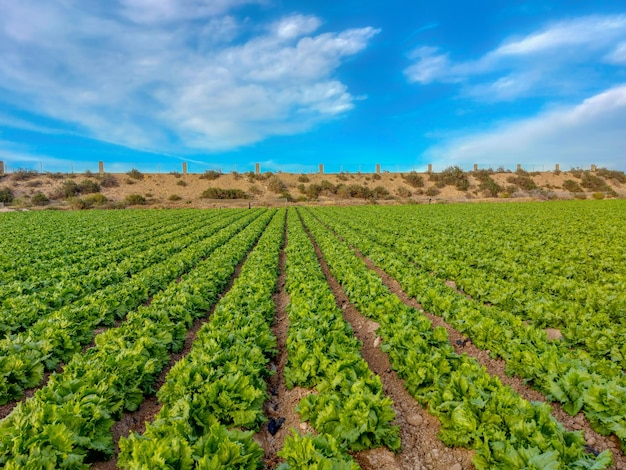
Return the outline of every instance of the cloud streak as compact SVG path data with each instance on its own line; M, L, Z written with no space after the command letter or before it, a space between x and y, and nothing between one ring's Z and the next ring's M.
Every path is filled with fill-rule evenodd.
M318 17L293 14L259 28L251 26L236 17L236 8L245 4L262 3L258 0L120 0L95 6L77 0L44 4L30 0L19 2L0 0L0 57L0 98L16 107L70 124L74 133L143 150L179 151L186 148L189 152L227 150L255 143L274 135L289 135L307 131L322 122L334 119L352 109L355 101L347 86L334 76L345 59L362 51L380 30L369 27L333 32L317 33L322 23Z
M626 63L626 15L595 15L550 24L544 28L522 37L506 39L500 46L475 59L463 61L452 61L449 54L431 46L420 46L408 55L413 64L403 71L408 82L424 85L438 82L462 84L462 95L485 101L505 101L532 95L559 95L575 91L586 91L589 82L586 73L591 73L599 65L617 65Z
M449 144L432 147L425 154L426 158L439 166L460 165L467 167L474 163L488 166L514 168L515 164L521 163L525 166L560 163L564 165L580 166L595 163L601 166L614 167L616 162L621 161L625 158L624 147L626 140L626 128L623 124L626 120L626 84L603 91L588 98L576 105L545 111L534 117L500 125L489 131L476 133L452 140Z

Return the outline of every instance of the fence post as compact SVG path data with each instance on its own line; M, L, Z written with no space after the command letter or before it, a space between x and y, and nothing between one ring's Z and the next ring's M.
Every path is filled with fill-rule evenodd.
M320 174L324 174L324 166L323 164L319 164L319 172Z
M260 167L260 163L256 163L255 166L255 173L256 175L260 175L261 172Z
M432 164L429 163L428 166L428 174L431 174L433 172L432 168Z
M472 171L477 172L478 170L478 164L475 163L473 167L475 169Z
M555 166L555 173L559 173L560 171L560 165L557 163Z
M5 171L4 161L0 161L0 175L4 175Z
M522 166L521 164L517 164L517 172L521 172L522 170Z
M103 161L99 161L99 174L102 175L104 174L104 165Z
M376 174L380 174L381 172L381 166L380 164L376 164Z
M188 170L187 167L187 162L183 162L182 165L182 169L183 175L186 175Z
M592 172L596 172L597 170L597 168L595 164L592 164L591 166L591 170Z

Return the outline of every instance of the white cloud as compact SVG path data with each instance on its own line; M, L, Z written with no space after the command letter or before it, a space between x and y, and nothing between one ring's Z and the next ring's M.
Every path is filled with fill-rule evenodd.
M555 23L521 38L505 40L500 46L473 60L455 62L450 59L449 55L435 48L421 46L408 56L414 63L403 71L409 82L425 84L436 82L463 82L463 91L466 95L490 101L513 99L517 97L536 94L543 95L552 95L574 90L584 90L589 80L584 74L579 80L576 68L593 70L596 65L602 63L623 64L626 60L626 15L614 15L600 16L594 15ZM615 48L615 44L620 41L621 45Z
M609 167L623 167L626 156L624 143L626 140L626 83L595 95L574 106L564 107L545 111L534 117L504 124L490 131L477 133L454 139L447 144L429 149L424 155L437 166L461 165L467 167L474 163L496 167L515 168L516 163L522 163L525 167L559 164L577 166L592 163Z
M89 4L76 0L44 4L31 0L16 2L0 0L0 57L0 98L30 112L71 123L76 132L105 141L140 149L166 151L188 147L204 150L225 150L257 142L273 135L286 135L301 132L352 109L356 99L333 74L345 59L364 49L379 30L368 27L316 34L322 22L319 18L294 14L260 28L238 18L230 11L236 6L260 0L124 0L119 3Z

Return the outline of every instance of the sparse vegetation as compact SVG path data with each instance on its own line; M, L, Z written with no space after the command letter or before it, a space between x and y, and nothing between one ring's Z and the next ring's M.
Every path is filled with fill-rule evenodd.
M130 194L125 197L125 202L126 202L131 205L145 205L147 201L146 201L145 197L139 194Z
M597 176L607 179L612 179L620 183L625 184L626 182L626 174L622 171L613 170L609 170L605 168L601 168L597 170Z
M182 197L176 194L173 194L168 197L169 202L170 201L174 201L173 202L182 200Z
M591 191L606 191L610 188L604 179L589 172L585 171L581 177L581 181L580 185L585 188Z
M303 174L302 174L298 177L297 181L301 183L305 183L310 181L309 177L307 175Z
M407 184L414 188L419 188L424 187L424 178L416 172L412 171L407 174L403 174L401 175Z
M43 206L49 203L49 199L45 194L41 192L38 192L32 196L31 201L33 205L39 206Z
M209 181L213 181L219 179L222 174L221 172L213 170L208 170L198 178L201 179L205 179Z
M578 182L574 181L575 180L568 179L563 182L563 189L572 193L583 192L583 189Z
M102 194L97 192L96 193L90 194L82 199L91 206L95 206L99 207L103 206L108 202L108 198Z
M429 179L437 183L436 186L441 187L448 185L453 186L460 191L466 191L469 187L469 180L467 176L459 166L451 166L444 169L440 174L432 173Z
M244 191L235 189L209 188L202 192L201 199L245 199L248 197Z
M176 182L177 185L183 187L185 187L189 184L186 181L181 179Z
M524 191L530 191L534 190L538 188L536 184L530 176L522 175L518 173L518 176L511 176L507 177L507 182L512 184Z
M117 179L114 175L107 173L105 173L98 178L100 183L101 187L110 188L119 186L119 183Z
M10 204L14 199L14 194L11 188L6 187L2 187L1 189L0 187L0 201L1 203Z
M95 181L90 179L84 179L78 186L79 192L82 194L98 193L101 189L99 184Z
M285 184L281 179L276 176L272 176L268 178L267 183L267 188L271 191L277 194L280 194L284 192L287 188Z
M40 175L39 174L38 172L34 170L24 169L20 168L12 174L12 180L15 181L26 181L31 179L36 178Z
M136 169L133 169L126 173L127 174L129 178L131 178L135 180L142 180L144 179L144 175L143 173Z
M439 193L440 195L440 190L438 188L434 187L431 187L427 189L424 194L427 196L432 197L437 196Z
M399 187L396 191L396 193L399 197L408 198L412 196L412 192L408 189L404 187Z

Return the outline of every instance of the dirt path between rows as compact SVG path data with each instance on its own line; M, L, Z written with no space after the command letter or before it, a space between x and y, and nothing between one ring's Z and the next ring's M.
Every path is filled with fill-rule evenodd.
M432 323L434 327L439 326L443 327L447 330L450 341L458 354L466 354L474 358L485 367L490 375L498 376L502 383L510 387L526 400L546 402L545 396L527 385L518 377L510 377L505 374L506 364L504 360L491 358L488 350L482 350L477 347L467 338L440 317L424 311L421 305L403 291L399 283L392 277L353 247L350 248L365 262L368 267L376 273L391 292L396 295L406 304L421 311ZM626 458L621 449L619 439L615 436L602 436L592 429L589 422L582 412L573 417L565 412L558 403L550 403L552 407L552 415L569 431L583 431L589 452L598 453L608 449L612 450L614 461L614 469L626 470Z
M440 427L439 420L427 412L405 389L404 382L391 368L388 356L379 349L380 340L375 332L379 325L361 314L349 300L338 282L331 273L318 246L307 230L313 244L323 272L334 294L338 307L343 310L345 320L350 323L357 338L364 343L360 352L372 371L381 377L385 394L393 400L396 413L395 423L400 427L400 435L402 443L402 449L396 456L386 448L381 448L355 453L354 457L363 470L394 470L398 469L431 470L454 470L473 469L472 461L473 451L460 448L448 448L436 437Z
M119 441L121 437L125 437L134 432L141 434L145 432L146 423L152 422L162 407L157 398L156 393L166 381L166 376L174 365L189 354L199 331L202 326L209 321L218 303L232 288L241 271L243 266L249 255L256 247L261 237L259 236L252 247L236 267L225 290L219 296L215 303L203 317L195 319L191 327L187 332L182 350L171 354L168 364L162 369L155 383L155 394L146 397L137 410L133 412L125 412L120 420L116 421L111 430L115 446L114 456L106 461L95 462L91 465L92 470L112 470L117 469L117 461L119 454Z
M279 260L279 276L277 282L277 291L273 297L275 305L275 317L272 331L277 339L277 345L278 353L269 365L276 373L268 380L268 390L271 398L264 403L264 412L268 420L254 437L255 441L264 449L263 461L265 469L273 469L285 460L276 455L283 447L285 437L289 434L291 429L295 429L302 433L314 432L307 423L302 423L299 415L295 410L300 400L310 393L310 390L298 387L288 390L285 383L284 370L288 360L286 343L289 329L289 321L287 310L290 299L285 287L286 283L286 260L287 234L285 225L284 243Z

